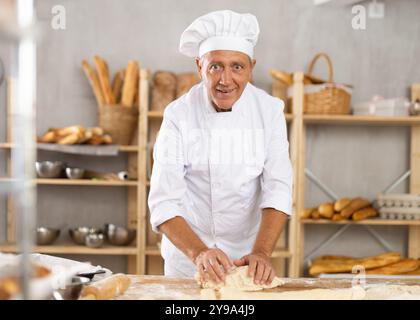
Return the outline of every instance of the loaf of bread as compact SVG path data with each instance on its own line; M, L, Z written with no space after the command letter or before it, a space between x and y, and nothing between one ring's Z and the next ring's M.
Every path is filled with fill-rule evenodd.
M354 221L358 221L374 217L378 215L378 211L374 208L372 207L368 207L357 211L353 213L352 218Z
M138 62L134 60L130 60L128 63L125 74L122 90L121 105L128 107L132 107L134 103L134 100L137 89L139 78L139 66Z
M339 212L341 211L350 204L351 200L350 198L342 198L338 200L334 203L334 211Z
M397 262L401 260L400 254L396 252L390 252L376 256L364 258L360 258L348 259L348 258L329 260L317 260L310 266L309 270L309 274L313 276L318 275L322 273L347 273L352 272L353 267L357 265L362 266L367 270L381 267L389 265Z
M125 292L130 284L130 280L128 276L123 274L116 274L111 276L93 283L83 288L82 293L81 291L80 299L87 300L105 300L113 298Z
M345 218L341 215L339 213L335 213L332 217L331 220L333 221L337 221L346 220L346 218Z
M94 62L96 67L100 85L105 101L106 104L115 104L115 100L110 83L108 66L107 65L105 61L100 56L96 55L94 57Z
M354 199L339 213L345 218L350 218L353 214L355 212L371 205L370 201L364 198L359 197Z
M157 71L154 75L152 81L152 93L151 110L156 111L163 111L169 103L175 100L176 94L177 82L177 78L175 74L171 72L165 71Z
M181 73L183 74L179 74L176 76L177 80L176 93L176 98L178 98L187 92L196 84L200 82L200 78L197 73Z
M334 214L334 203L324 203L319 206L318 209L320 216L324 218L331 219Z
M397 262L386 266L372 269L366 271L366 274L389 275L397 275L404 274L410 272L412 272L420 268L420 260L412 259L404 259L402 260Z

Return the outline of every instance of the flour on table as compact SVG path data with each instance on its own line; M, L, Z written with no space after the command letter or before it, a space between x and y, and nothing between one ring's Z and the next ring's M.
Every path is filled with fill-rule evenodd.
M245 292L232 288L220 288L220 299L223 300L364 300L366 293L364 289L360 287L352 287L354 288L340 289L316 289L280 292Z
M248 276L248 266L236 267L231 273L229 273L226 277L225 283L221 283L219 284L212 281L200 281L199 275L197 273L196 278L199 284L204 288L214 289L229 288L233 288L242 291L257 291L277 287L283 285L285 282L281 278L275 277L272 282L268 285L261 285L255 284L253 278Z
M378 285L367 289L366 300L420 300L420 286L398 285Z

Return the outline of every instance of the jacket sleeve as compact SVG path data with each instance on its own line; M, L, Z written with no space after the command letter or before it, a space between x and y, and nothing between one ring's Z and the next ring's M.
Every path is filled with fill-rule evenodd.
M148 203L150 211L150 223L154 232L159 232L157 228L164 222L177 216L182 216L183 209L182 200L186 190L186 184L184 178L185 173L184 168L184 159L181 132L176 120L166 109L163 121L154 148L153 154L154 160L149 192Z
M291 215L292 211L292 192L293 174L289 154L289 144L287 138L287 128L283 108L277 107L273 117L271 135L267 147L267 154L264 165L261 181L262 201L259 209L269 208L273 208L286 214Z

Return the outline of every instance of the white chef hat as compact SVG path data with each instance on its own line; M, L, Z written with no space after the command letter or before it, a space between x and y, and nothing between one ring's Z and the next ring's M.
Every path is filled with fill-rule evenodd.
M222 10L209 13L198 18L189 26L185 30L181 36L179 48L181 53L190 57L200 57L208 52L216 50L230 50L242 52L253 58L253 50L258 39L259 31L259 27L258 22L255 16L249 13L241 14L228 10Z

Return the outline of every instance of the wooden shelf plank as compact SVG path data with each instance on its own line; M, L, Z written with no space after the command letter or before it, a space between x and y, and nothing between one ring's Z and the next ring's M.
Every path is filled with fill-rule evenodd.
M138 181L117 181L99 180L77 179L35 179L36 184L41 185L68 185L91 186L138 186ZM0 178L0 182L17 182L17 179L5 178Z
M107 245L100 248L90 248L88 247L69 244L61 244L59 245L35 246L33 252L49 254L81 254L104 255L135 255L139 252L136 247L123 247L111 246ZM0 244L0 251L8 253L17 253L17 248L15 244Z
M403 117L381 116L368 116L346 115L303 115L304 123L309 124L336 124L359 125L396 125L401 126L420 125L420 116Z
M339 221L333 221L325 219L314 220L312 219L301 219L300 222L304 224L326 225L328 224L343 225L347 224L362 225L398 225L403 226L412 225L416 225L420 226L420 220L401 220L379 219L370 219L358 221L345 220Z
M159 250L158 246L147 246L146 249L146 255L153 256L159 256L161 255L160 248Z
M138 146L134 145L120 145L118 148L120 152L138 152L139 149ZM0 149L11 149L16 147L16 145L12 143L0 143ZM99 145L98 148L100 147Z
M78 179L36 179L36 183L39 185L74 185L97 186L137 186L139 182L135 181L120 181L100 180Z
M153 119L162 119L164 113L159 111L148 111L147 116L148 114L148 118Z

